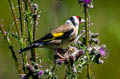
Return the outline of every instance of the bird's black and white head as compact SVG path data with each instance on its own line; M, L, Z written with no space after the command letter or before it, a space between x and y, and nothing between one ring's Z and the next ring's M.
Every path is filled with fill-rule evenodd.
M83 19L82 20L80 16L73 16L71 17L64 23L68 24L72 24L76 27L78 28L81 23L86 21Z

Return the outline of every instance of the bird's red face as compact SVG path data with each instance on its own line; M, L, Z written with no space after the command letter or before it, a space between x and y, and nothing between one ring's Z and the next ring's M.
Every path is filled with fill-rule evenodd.
M79 21L79 25L81 22L81 17L80 16L76 16Z
M69 18L66 22L66 23L70 23L74 25L75 27L79 27L80 24L86 20L81 19L81 17L79 16L73 16Z

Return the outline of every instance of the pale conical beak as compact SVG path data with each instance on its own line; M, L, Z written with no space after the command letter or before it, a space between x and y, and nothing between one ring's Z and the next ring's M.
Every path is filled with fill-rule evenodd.
M83 19L81 19L81 23L84 22L86 21Z

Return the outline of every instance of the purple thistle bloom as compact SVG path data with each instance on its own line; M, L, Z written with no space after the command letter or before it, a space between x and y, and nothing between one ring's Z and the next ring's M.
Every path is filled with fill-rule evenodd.
M105 52L104 48L101 47L99 50L101 56L105 56Z
M27 79L29 78L25 75L22 79Z
M60 65L64 62L61 60L59 60L58 63Z
M90 0L84 0L82 1L86 4L88 4L92 1Z
M42 76L43 75L43 71L41 69L38 73L39 76Z

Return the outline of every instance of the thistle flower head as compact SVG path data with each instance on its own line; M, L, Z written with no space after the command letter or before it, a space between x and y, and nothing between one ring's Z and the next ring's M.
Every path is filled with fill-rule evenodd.
M99 49L99 52L101 56L105 57L107 53L106 52L106 45L102 45Z
M91 0L78 0L78 2L82 5L86 4L84 5L89 8L93 8L93 6Z
M88 4L92 1L90 0L84 0L82 1L86 4Z
M38 73L39 76L42 76L43 75L43 71L41 69Z
M105 54L105 52L103 48L100 48L99 51L101 56L104 56Z
M78 0L79 3L89 4L91 1L92 0Z

